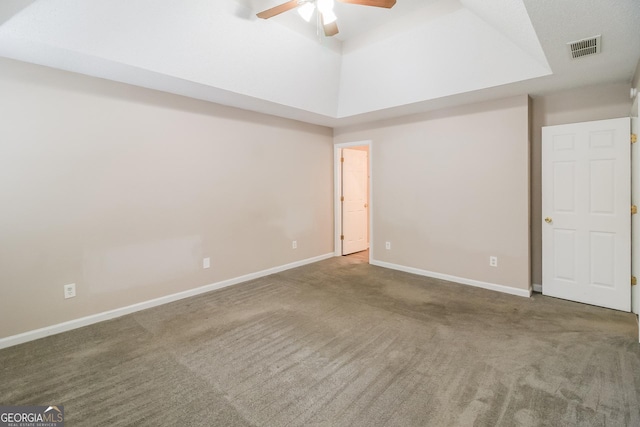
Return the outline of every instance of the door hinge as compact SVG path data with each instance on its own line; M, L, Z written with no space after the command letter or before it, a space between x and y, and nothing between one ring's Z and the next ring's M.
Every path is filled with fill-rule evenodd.
M631 276L631 286L633 286L637 285L637 280L636 276Z
M632 144L636 143L637 141L637 134L632 133L630 139Z
M632 205L631 208L631 214L634 215L638 213L638 209L636 205Z
M344 157L341 157L340 162L344 162Z
M340 201L343 202L344 202L344 196L341 196Z
M341 235L340 238L340 240L344 240L344 235Z

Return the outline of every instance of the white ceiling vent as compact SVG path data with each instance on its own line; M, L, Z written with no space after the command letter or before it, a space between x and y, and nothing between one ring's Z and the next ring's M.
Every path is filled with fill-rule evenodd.
M567 43L569 47L572 58L575 59L595 54L600 53L601 49L601 35L595 36Z

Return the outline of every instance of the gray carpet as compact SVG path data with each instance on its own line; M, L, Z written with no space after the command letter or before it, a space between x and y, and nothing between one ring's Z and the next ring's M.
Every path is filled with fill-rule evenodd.
M336 258L0 351L0 405L64 404L67 426L563 426L640 426L640 348L634 315L540 296L526 299L370 266L361 259Z

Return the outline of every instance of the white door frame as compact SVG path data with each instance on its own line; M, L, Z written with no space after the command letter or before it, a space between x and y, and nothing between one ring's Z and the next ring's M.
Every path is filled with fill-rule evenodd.
M640 218L636 215L631 215L631 274L637 277L640 273ZM631 203L635 205L640 205L640 148L636 147L638 144L631 144ZM640 314L640 290L637 285L631 287L631 311L636 314ZM638 111L638 101L636 97L634 104L634 108L636 116L631 116L631 132L637 134L640 129L640 124L637 117ZM638 332L638 340L640 340L640 329Z
M368 166L369 206L368 210L369 230L369 264L374 259L373 252L373 217L372 213L373 199L372 160L372 141L369 140L351 142L334 144L334 256L342 256L342 250L340 237L342 233L342 210L340 198L341 196L342 171L340 159L342 149L358 146L368 146Z
M631 186L632 192L632 204L640 205L640 150L637 143L631 145L631 172L632 182ZM632 275L636 276L640 276L640 228L638 215L632 215ZM631 112L631 132L638 134L640 131L640 120L638 117L638 96L635 96ZM632 312L638 315L640 312L640 290L637 285L632 287ZM640 326L639 328L639 342L640 340Z
M632 204L640 205L640 153L637 144L632 144L631 152L632 200ZM632 275L636 277L640 275L640 230L637 215L632 215L632 246L631 250L632 256ZM638 340L640 343L640 290L638 285L632 286L631 293L631 301L632 311L636 316L638 323ZM638 96L635 97L631 115L631 132L637 134L640 130L640 120L638 117Z

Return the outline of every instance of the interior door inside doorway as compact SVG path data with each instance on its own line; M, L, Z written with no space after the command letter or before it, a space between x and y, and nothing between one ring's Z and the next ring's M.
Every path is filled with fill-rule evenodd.
M368 231L369 207L368 192L368 154L367 147L342 148L341 164L342 170L342 192L341 196L342 210L342 256L366 250L369 246Z

